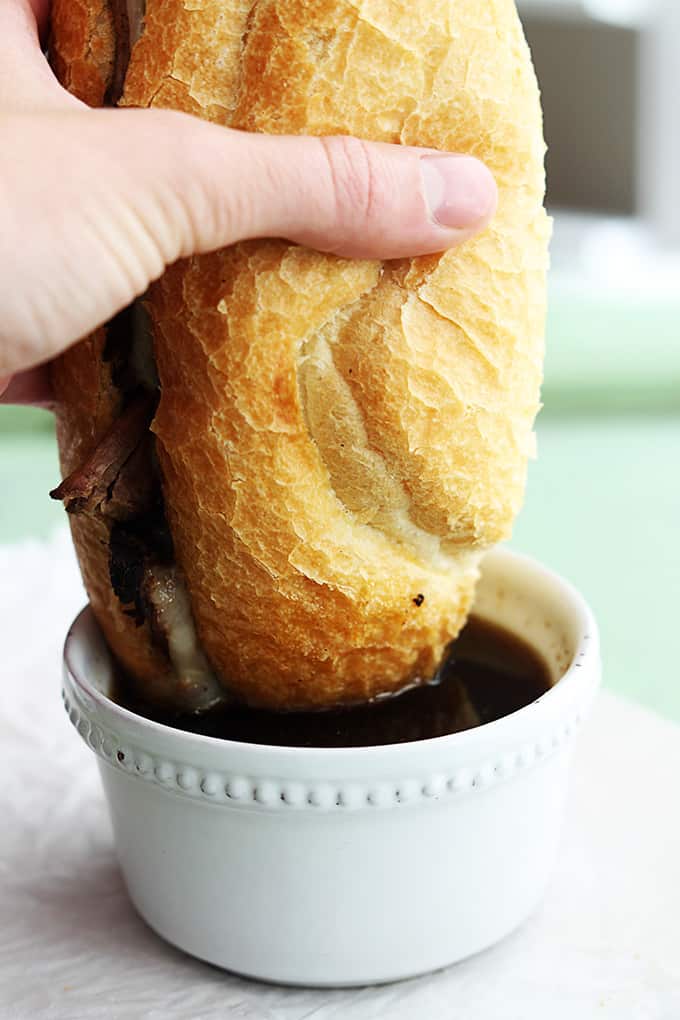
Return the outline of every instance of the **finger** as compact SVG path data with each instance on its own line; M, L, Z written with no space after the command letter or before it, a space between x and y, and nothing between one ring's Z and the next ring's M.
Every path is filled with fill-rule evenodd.
M47 35L50 0L28 0L29 5L33 12L41 39L44 41Z
M60 87L49 66L41 47L40 34L47 30L48 0L0 0L0 110L17 112L76 106L78 102Z
M277 236L345 257L388 259L439 252L464 241L487 224L498 200L495 183L486 166L469 157L345 138L277 137L231 131L176 112L139 110L80 110L0 119L0 145L13 157L0 166L0 264L11 266L12 292L0 322L0 373L7 374L45 362L126 306L179 257L214 250L248 238ZM49 187L45 187L44 153L49 153Z
M53 394L47 365L9 377L0 377L0 404L29 405L50 408L53 403Z
M88 148L87 162L91 164L95 150L103 164L100 173L112 200L124 203L144 224L144 245L150 241L156 258L139 267L140 286L144 288L167 264L184 255L213 250L243 239L277 236L345 257L390 259L441 252L468 239L488 223L497 205L497 187L489 169L472 157L342 137L322 138L260 135L224 129L175 112L130 110L88 112L88 120L78 118L82 147Z
M465 241L489 223L497 205L497 189L492 175L482 163L471 157L347 138L276 137L225 131L201 124L207 131L194 130L196 137L183 158L184 188L189 216L194 226L194 248L208 250L239 239L279 235L317 249L348 257L389 259L439 252Z

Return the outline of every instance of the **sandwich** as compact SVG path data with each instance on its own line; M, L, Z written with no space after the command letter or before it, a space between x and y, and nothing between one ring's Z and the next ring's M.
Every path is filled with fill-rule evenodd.
M364 703L431 680L469 615L483 553L508 536L522 502L542 376L549 223L544 210L544 147L538 86L513 0L201 0L53 0L51 58L60 82L90 106L167 107L229 127L273 134L345 135L472 154L490 167L500 189L497 215L484 233L449 253L387 262L347 260L270 238L179 261L139 301L63 355L53 367L63 481L52 495L64 501L91 606L119 663L148 701L198 713L230 699L286 712Z

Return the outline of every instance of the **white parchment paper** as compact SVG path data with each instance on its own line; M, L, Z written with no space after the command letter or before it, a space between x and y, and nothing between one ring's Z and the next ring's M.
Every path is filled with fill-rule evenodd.
M182 955L149 931L130 906L117 866L94 758L69 725L60 701L60 656L64 633L84 598L66 531L47 542L0 548L0 1016L4 1020L210 1020L227 1017L248 1020L588 1020L680 1020L680 728L607 694L602 696L577 750L568 823L556 874L545 902L534 918L503 944L467 962L428 977L380 988L323 992L284 989L243 980Z

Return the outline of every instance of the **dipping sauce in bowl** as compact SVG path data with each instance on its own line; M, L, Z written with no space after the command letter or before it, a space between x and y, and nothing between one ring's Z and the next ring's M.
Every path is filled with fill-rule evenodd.
M113 700L139 715L178 729L207 736L260 745L325 748L375 746L416 741L460 732L507 716L536 700L551 687L550 671L539 652L517 635L478 616L472 616L457 641L453 643L435 681L411 687L403 693L364 705L324 711L282 713L259 710L235 704L201 714L174 714L148 705L134 696L121 674Z

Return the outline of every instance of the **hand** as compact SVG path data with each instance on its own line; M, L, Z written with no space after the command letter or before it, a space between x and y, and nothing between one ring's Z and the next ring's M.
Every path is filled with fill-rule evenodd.
M487 224L495 209L498 194L491 173L474 158L345 138L276 137L235 132L179 113L151 110L90 110L63 90L51 73L39 46L46 25L48 0L5 0L0 7L0 395L17 402L49 402L47 372L39 367L104 322L144 292L169 264L181 257L209 251L249 238L276 236L350 258L393 258L432 253L457 245Z

